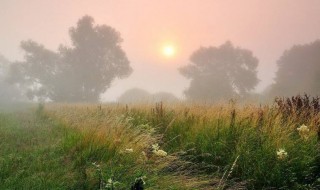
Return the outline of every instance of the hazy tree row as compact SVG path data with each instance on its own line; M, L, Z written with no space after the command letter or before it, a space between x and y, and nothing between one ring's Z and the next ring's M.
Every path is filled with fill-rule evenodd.
M71 46L61 44L56 51L49 50L39 43L31 40L23 41L20 46L24 53L23 61L10 62L0 55L0 76L1 100L22 99L26 96L29 100L63 102L98 102L101 94L110 87L114 79L128 77L132 71L129 61L121 46L122 39L119 32L107 25L95 25L93 18L89 16L84 16L78 22L76 26L70 28L69 33L71 41ZM253 96L253 91L259 82L257 75L257 69L259 61L250 50L235 46L229 41L217 47L199 47L190 57L188 65L180 69L181 74L190 80L190 85L184 92L187 100L211 102L233 98L240 99L247 99ZM304 45L297 45L284 52L277 62L278 68L274 81L261 96L272 98L276 96L289 96L306 93L315 96L320 94L320 85L318 81L320 74L320 40ZM146 96L150 97L150 94L140 92L136 95L137 89L126 92L118 101L125 102L129 99L138 99ZM164 96L174 99L172 95L166 94Z
M172 94L167 92L164 92L150 93L145 90L137 88L132 88L123 93L118 99L119 102L124 103L155 103L163 101L161 102L170 103L177 102L180 100Z

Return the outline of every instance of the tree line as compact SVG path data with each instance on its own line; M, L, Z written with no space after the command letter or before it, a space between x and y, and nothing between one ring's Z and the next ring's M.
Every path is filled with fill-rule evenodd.
M49 50L39 43L32 40L22 41L20 46L24 53L23 61L10 62L0 55L0 84L2 96L7 98L14 97L9 92L16 92L18 88L26 98L35 101L74 102L99 102L101 94L110 87L114 79L128 77L133 71L125 52L121 47L122 39L120 33L112 27L105 25L97 25L92 17L86 16L80 18L76 25L68 30L72 44L68 46L62 43L56 51ZM179 69L181 74L190 80L190 85L184 92L187 100L211 102L233 98L238 99L247 99L254 96L252 92L260 81L257 76L257 69L259 61L250 50L235 46L228 41L218 47L201 47L193 52L189 60L189 64ZM290 96L305 93L315 96L320 94L320 85L318 81L320 74L320 40L304 45L296 45L284 52L277 62L278 70L273 84L262 94L267 97L282 96Z

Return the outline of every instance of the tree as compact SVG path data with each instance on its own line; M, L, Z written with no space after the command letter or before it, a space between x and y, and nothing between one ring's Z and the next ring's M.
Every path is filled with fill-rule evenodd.
M152 94L152 98L153 102L158 102L171 103L175 103L179 101L179 100L176 96L171 93L167 92L159 92Z
M62 72L57 62L59 61L59 54L52 51L45 49L42 45L30 40L21 42L21 49L25 52L24 61L20 62L15 62L11 64L9 72L8 79L7 79L10 83L17 84L27 97L31 100L36 99L40 100L44 100L48 98L53 98L55 92L53 91L54 87L54 82L58 72Z
M187 65L179 70L186 77L191 80L190 87L185 92L186 97L191 100L212 101L228 98L240 97L242 98L246 96L259 82L256 69L258 65L258 59L253 56L251 51L237 47L234 47L229 41L218 47L202 47L193 53L190 58L191 64Z
M0 77L4 77L3 76L5 72L5 69L6 71L9 64L9 62L1 53L0 56Z
M312 95L320 95L320 86L319 81L320 77L320 39L309 44L303 45L295 45L290 49L285 51L277 62L278 67L278 71L276 72L275 83L271 86L270 93L271 96L292 96L305 93Z
M124 92L118 99L119 102L124 103L145 103L149 101L151 94L145 90L138 88L133 88Z
M0 94L0 104L9 103L13 101L20 100L22 100L22 98L19 91L12 85L11 85L6 81L6 77L8 74L9 63L10 63L5 57L0 54Z
M154 103L161 102L170 103L177 102L180 100L172 94L167 92L159 92L152 94L147 91L143 89L137 88L133 88L126 91L118 98L118 102L123 103Z
M115 78L120 78L127 77L132 71L125 53L120 46L122 39L119 32L109 26L103 25L98 25L94 26L94 21L92 17L88 16L84 16L78 22L76 27L70 28L69 32L73 46L69 47L61 44L57 52L55 52L47 49L42 45L31 40L22 42L21 47L25 53L24 61L14 63L11 67L11 76L9 80L13 83L17 83L24 87L25 93L30 99L43 100L50 100L58 102L98 102L101 93L108 89Z

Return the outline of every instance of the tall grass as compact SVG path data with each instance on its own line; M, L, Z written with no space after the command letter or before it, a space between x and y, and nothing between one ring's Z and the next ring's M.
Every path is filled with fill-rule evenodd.
M269 106L236 106L232 103L212 106L204 105L168 105L158 104L154 106L150 105L107 105L100 107L85 105L73 107L67 106L52 114L63 120L67 121L68 125L74 126L83 129L107 134L102 137L119 150L132 147L139 151L147 151L151 144L156 142L171 155L175 156L175 161L169 162L163 171L173 171L194 176L211 176L213 187L217 187L219 181L225 172L230 172L227 178L223 179L223 187L234 186L244 186L250 189L277 188L289 189L306 188L319 188L319 145L317 133L318 128L319 114L306 114L294 112L289 114L275 105ZM112 121L121 118L126 121L125 125L116 129L109 126L108 122L100 120ZM297 128L303 124L307 125L310 129L307 139L300 137ZM278 159L277 154L278 149L285 149L288 155L285 159ZM141 139L140 144L132 144L134 139ZM231 172L230 171L235 159L237 160ZM135 135L144 134L143 138ZM122 131L127 128L127 133ZM109 159L115 159L112 155Z
M60 140L55 149L59 151L55 154L60 160L61 167L66 165L71 166L65 168L69 174L70 180L69 184L61 177L62 182L73 189L137 189L138 183L147 189L303 189L320 189L320 181L319 112L311 106L291 106L295 109L285 107L289 105L277 103L273 105L260 106L250 105L238 105L231 102L227 104L208 105L192 104L166 105L161 103L154 105L123 105L117 104L109 105L60 105L54 104L39 108L36 114L38 119L34 123L42 123L41 126L53 125L50 129L51 134L45 133L43 137ZM167 152L166 156L158 156L151 146L158 143L161 150ZM307 126L308 131L302 136L297 129L303 124ZM282 148L283 155L278 155ZM45 145L51 141L44 141Z
M263 107L249 106L237 107L233 105L209 106L185 106L165 107L159 104L154 107L150 106L138 106L124 109L120 107L111 109L107 107L103 108L110 114L114 110L116 114L122 113L126 118L130 118L131 125L137 127L147 124L154 127L155 132L153 136L157 136L158 140L163 148L173 155L177 155L187 166L167 166L176 169L186 170L190 166L202 171L187 171L191 173L204 172L222 178L223 173L230 170L235 159L239 158L232 172L223 182L227 185L245 184L249 189L270 188L282 188L286 189L299 188L319 188L319 145L317 139L317 135L319 115L310 115L294 112L288 114L283 112L276 106L267 106ZM307 139L300 138L297 128L303 124L307 125L311 129ZM282 160L277 158L278 149L285 149L289 156Z
M45 112L48 117L60 122L65 126L77 131L76 136L71 135L66 142L70 145L65 146L70 150L69 158L74 164L74 169L78 174L77 178L78 184L77 188L88 189L104 189L108 187L109 181L115 182L115 189L127 189L135 185L138 179L142 178L147 182L143 187L154 189L203 189L202 187L209 183L207 179L201 179L201 176L187 176L177 172L171 172L169 168L174 164L178 164L178 157L174 154L163 157L159 156L152 152L152 145L159 143L162 149L162 137L152 125L137 112L134 114L124 106L106 106L76 105L62 106L53 105L47 107ZM191 180L186 183L181 183L185 179Z

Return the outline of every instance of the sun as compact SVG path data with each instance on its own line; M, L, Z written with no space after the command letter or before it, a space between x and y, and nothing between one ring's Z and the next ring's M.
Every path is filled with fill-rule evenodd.
M176 52L176 48L172 45L166 45L162 48L162 52L164 56L169 58L174 56Z

